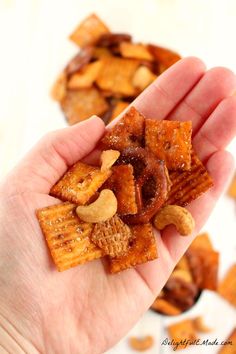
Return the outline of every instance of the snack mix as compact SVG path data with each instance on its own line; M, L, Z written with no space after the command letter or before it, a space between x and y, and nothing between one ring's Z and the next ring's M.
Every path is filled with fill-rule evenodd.
M60 105L69 124L73 124L86 119L93 115L97 115L101 117L106 124L110 122L115 118L159 75L181 58L177 53L165 48L150 44L133 43L130 35L122 33L112 33L104 23L94 13L81 22L69 38L80 48L78 53L68 64L58 78L52 89L52 96ZM185 161L187 167L191 160ZM156 143L150 140L150 144ZM182 163L180 158L178 164Z
M177 264L163 289L150 308L162 314L171 316L178 315L192 307L195 303L200 295L201 291L205 289L216 291L218 286L218 277L219 255L213 248L207 232L196 237L187 251Z
M236 199L236 172L231 182L230 186L228 190L228 195L232 198Z
M80 161L74 164L51 189L50 195L59 199L63 203L41 209L36 212L40 225L57 269L62 271L83 263L106 256L109 261L109 269L112 274L154 259L158 257L156 241L153 231L153 225L160 230L171 224L175 225L177 232L183 236L191 235L194 230L194 219L185 206L205 192L213 185L212 179L192 148L191 139L192 128L191 122L161 121L148 119L131 106L119 121L108 130L100 141L101 159L97 166L92 166ZM208 258L205 258L205 247L193 247L188 252L188 269L177 268L171 282L179 282L180 286L176 291L184 292L182 303L168 302L169 312L180 312L190 306L200 288L215 289L218 254L207 244ZM161 298L161 301L169 302L168 295ZM163 289L169 294L171 287L169 282L170 289Z
M208 333L212 331L212 329L208 328L205 324L201 315L197 317L189 319L185 319L169 326L167 328L168 333L173 344L173 349L176 350L186 349L191 343L198 339L198 334L201 333ZM187 343L187 346L184 342L183 344L183 339L185 339ZM176 348L176 343L180 343L179 344Z
M234 263L228 270L225 276L221 282L220 283L218 289L218 293L235 308L236 308L236 263Z

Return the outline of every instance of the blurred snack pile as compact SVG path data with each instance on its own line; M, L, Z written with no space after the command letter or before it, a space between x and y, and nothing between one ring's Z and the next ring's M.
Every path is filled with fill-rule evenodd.
M236 308L236 263L234 263L228 270L225 276L221 282L220 283L218 289L218 293L227 301L233 306Z
M107 124L117 116L160 74L181 58L178 54L168 49L151 44L133 43L131 35L124 33L112 33L104 23L94 13L85 19L75 30L70 37L73 42L80 47L78 54L69 62L57 80L52 90L52 97L59 102L67 120L71 125L88 118L92 115L99 115L104 121Z
M218 286L217 282L218 276L219 253L214 250L208 235L209 234L205 233L204 234L198 235L185 254L180 260L169 278L163 289L153 304L151 308L156 311L166 315L177 315L191 308L197 300L202 290L206 289L216 291Z
M173 348L174 350L187 348L188 345L198 339L199 334L204 333L208 333L212 331L212 329L205 325L204 320L202 316L198 316L198 317L186 319L183 320L173 324L167 327L167 329L169 336L172 341ZM178 345L175 344L178 343Z
M236 199L236 172L232 180L228 191L228 195L233 198Z

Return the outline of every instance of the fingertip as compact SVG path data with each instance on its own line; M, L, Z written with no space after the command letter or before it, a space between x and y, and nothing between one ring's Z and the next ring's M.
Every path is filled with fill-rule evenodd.
M162 88L173 100L176 96L176 92L184 91L184 96L190 91L204 75L206 70L206 66L202 60L196 57L185 57L177 62L169 68L163 73L154 81L153 86L155 85ZM184 97L181 95L181 99Z
M100 117L96 115L92 115L88 120L89 121L96 121L97 123L98 124L102 124L100 125L105 126L104 121Z
M214 127L218 128L219 133L219 137L221 136L228 135L229 137L226 142L227 143L222 146L224 147L235 137L236 131L236 96L228 96L221 101L206 124L206 125L209 124L209 129ZM210 124L212 125L210 128Z
M84 121L78 123L75 125L80 127L82 126L93 127L100 130L105 130L105 125L103 120L99 117L95 115L92 115L90 118Z
M185 71L190 71L200 76L204 74L206 70L206 66L205 64L200 58L192 56L188 56L190 57L185 57L178 61L173 65L165 72L160 76L162 76L171 71L176 71L176 69L180 71L180 73L183 73L183 69Z
M226 67L221 66L217 66L215 67L214 67L208 70L208 72L210 72L214 74L214 75L225 76L225 75L228 76L233 76L231 77L235 78L235 73L230 69Z
M224 150L220 150L216 152L209 158L209 159L206 166L210 174L213 178L214 185L212 189L216 192L215 193L217 197L226 187L228 183L234 172L234 169L235 163L233 155L228 151Z
M199 69L202 71L205 71L206 69L206 65L200 58L193 56L187 56L180 60L179 63L181 63L185 65L191 66L192 68Z
M214 85L221 84L217 86L217 87L218 93L220 89L222 97L232 95L236 88L236 76L233 71L225 67L221 67L219 66L209 69L206 74L206 79L210 80L216 84Z
M236 112L236 92L232 95L227 97L223 100L221 102L218 106L217 109L219 108L224 109L226 108L231 111L232 110L233 110L232 113Z
M207 167L210 169L218 170L219 168L219 164L224 170L226 169L230 170L234 168L234 158L231 152L224 150L220 150L216 152L209 158L209 159L207 163ZM216 163L217 161L217 165Z

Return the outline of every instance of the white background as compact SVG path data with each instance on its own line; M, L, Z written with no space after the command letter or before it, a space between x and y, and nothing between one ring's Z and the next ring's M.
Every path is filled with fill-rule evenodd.
M236 0L85 0L0 0L0 169L0 177L4 176L19 159L43 134L51 130L66 126L64 119L56 103L52 102L49 96L50 87L59 72L68 60L77 50L67 39L68 35L87 14L94 12L101 16L111 29L118 32L130 32L137 41L152 42L175 49L183 55L196 55L204 60L209 68L213 66L226 66L236 72L236 49L235 45L236 23ZM220 276L236 258L236 204L226 196L223 196L204 229L210 233L215 246L221 253ZM212 333L201 337L224 340L236 322L235 310L215 294L205 292L195 307L189 312L179 318L197 315L204 315L208 325L214 329ZM172 349L158 345L166 336L164 326L179 319L165 319L149 311L131 332L135 335L149 334L155 337L155 346L146 354L171 353ZM123 339L116 347L109 351L110 354L132 353L127 344L127 339ZM185 351L185 353L217 353L218 347L195 347ZM236 156L236 140L228 148Z

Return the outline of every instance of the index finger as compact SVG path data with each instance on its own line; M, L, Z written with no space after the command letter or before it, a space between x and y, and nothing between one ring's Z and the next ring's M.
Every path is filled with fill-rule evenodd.
M108 129L114 126L117 122L124 114L124 112L129 110L130 106L135 106L135 108L147 118L165 119L169 114L184 98L192 89L202 77L205 72L205 64L199 59L195 57L188 57L179 61L162 74L146 89L115 119L107 126ZM96 149L86 157L85 161L88 163L96 163L100 155L100 149Z
M165 119L168 115L175 107L188 93L197 83L205 73L205 64L199 59L195 57L188 57L179 61L156 79L143 93L138 96L132 104L139 111L148 118Z

